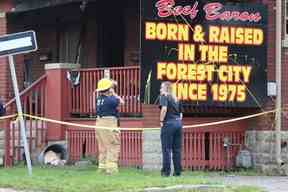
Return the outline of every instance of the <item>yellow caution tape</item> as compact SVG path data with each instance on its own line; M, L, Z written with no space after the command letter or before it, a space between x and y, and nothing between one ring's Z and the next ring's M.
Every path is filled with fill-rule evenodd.
M39 120L47 122L59 124L64 125L72 126L76 127L89 128L96 129L113 130L119 130L119 128L114 128L104 127L88 125L80 124L76 123L72 123L56 120L46 118L42 117L39 117L27 114L23 114L24 117L29 117L36 120Z
M224 120L215 122L199 124L193 125L189 125L183 127L185 128L189 128L200 127L214 125L229 123L238 121L246 119L249 119L260 116L265 115L267 114L276 112L278 110L270 110L272 111L267 111L259 113L258 113L251 115L240 117L227 120Z
M152 128L113 128L89 125L75 123L71 123L57 120L50 119L42 117L39 117L27 114L23 114L23 116L33 118L31 119L39 120L52 123L56 123L58 124L71 126L85 128L97 129L110 130L119 130L134 131L153 130L157 130L161 129L160 127ZM267 111L250 115L236 118L225 120L207 123L198 124L190 125L183 126L183 128L192 128L208 126L215 125L224 124L238 121L246 119L249 119L264 115L271 113L274 113L278 110L269 110L271 111Z

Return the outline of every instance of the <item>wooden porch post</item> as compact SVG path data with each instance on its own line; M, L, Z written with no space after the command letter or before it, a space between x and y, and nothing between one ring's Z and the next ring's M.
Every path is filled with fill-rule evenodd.
M68 116L69 96L68 82L66 78L66 74L67 70L74 68L79 68L81 65L62 63L56 63L52 64L45 64L45 68L47 76L46 89L46 108L45 113L46 117L52 119L62 121ZM47 123L47 141L57 141L65 139L65 126L53 123Z

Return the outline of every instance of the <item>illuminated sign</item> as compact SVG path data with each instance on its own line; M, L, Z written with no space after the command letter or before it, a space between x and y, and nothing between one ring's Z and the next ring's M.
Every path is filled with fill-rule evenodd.
M160 83L163 81L169 81L173 82L175 92L178 98L188 105L197 106L238 107L258 107L263 103L267 93L266 66L266 40L267 12L266 7L260 4L225 4L218 2L209 2L185 0L151 0L142 2L143 11L142 16L141 70L141 98L143 102L151 104L156 103L158 98Z

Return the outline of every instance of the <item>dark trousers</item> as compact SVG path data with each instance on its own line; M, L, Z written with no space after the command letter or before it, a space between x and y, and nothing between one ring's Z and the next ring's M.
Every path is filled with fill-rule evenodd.
M180 175L181 173L181 147L182 127L182 122L179 120L169 120L171 121L164 122L163 126L161 129L161 135L162 155L162 168L161 173L164 175L170 175L171 169L171 151L173 155L174 175Z

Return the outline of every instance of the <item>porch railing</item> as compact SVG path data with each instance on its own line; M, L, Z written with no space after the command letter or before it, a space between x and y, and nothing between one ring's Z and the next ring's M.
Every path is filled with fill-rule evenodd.
M46 83L46 75L44 75L31 85L31 86L20 93L20 97L23 108L23 113L38 116L44 116L45 110ZM13 163L23 159L23 147L21 139L20 125L17 119L10 119L6 121L5 132L5 166L8 167L12 165ZM38 148L44 147L42 146L46 144L46 124L42 121L38 120L34 120L27 118L25 118L26 131L27 135L28 143L30 151L34 151ZM16 113L15 98L6 103L7 114L12 114Z
M125 105L121 106L119 110L120 113L131 114L141 114L140 93L140 66L133 66L131 67L123 67L107 68L85 69L79 69L80 77L80 85L71 88L71 108L70 110L72 114L84 115L88 115L92 116L95 115L96 108L95 105L95 100L96 94L95 92L97 81L104 77L104 72L105 70L109 71L111 78L117 81L118 85L116 90L119 95L125 100Z
M96 156L98 156L98 151L97 142L95 136L95 131L90 129L69 128L67 131L68 150L69 156L69 160L73 162L73 161L77 161L83 158L87 157L91 157L96 159ZM142 156L142 144L143 140L142 135L142 131L121 131L121 147L119 161L119 165L123 167L142 167L143 163Z
M207 169L212 170L224 170L233 168L235 165L237 155L239 151L244 144L244 130L222 130L222 132L203 129L192 129L186 129L183 131L182 144L182 167L186 170L203 170ZM67 130L68 135L67 139L68 141L69 157L71 161L76 161L80 159L84 156L90 156L95 157L98 153L95 135L95 131L90 129L80 129L78 128L74 129L71 128ZM142 148L143 142L142 131L123 131L121 134L121 148L119 161L119 165L126 167L128 166L141 167L143 166L143 153ZM224 138L229 138L231 144L225 148L223 142Z
M182 147L182 165L184 169L203 170L203 169L216 170L223 170L230 169L235 167L236 157L239 151L244 145L244 134L245 134L243 130L234 130L208 131L204 129L185 129L183 133ZM225 148L224 144L224 139L229 137L230 143Z

